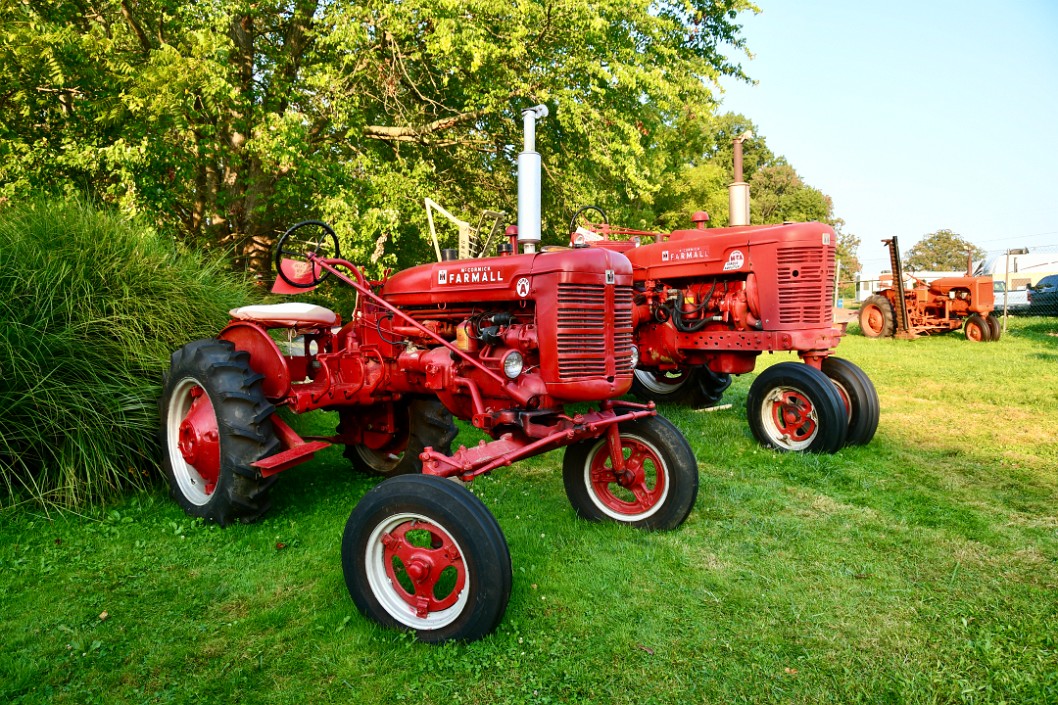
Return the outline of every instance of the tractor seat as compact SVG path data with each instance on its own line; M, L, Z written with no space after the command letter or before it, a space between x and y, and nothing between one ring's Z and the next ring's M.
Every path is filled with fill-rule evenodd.
M338 325L339 319L338 315L326 308L316 305L292 302L269 305L253 305L232 309L229 313L233 319L253 321L272 327L309 327Z

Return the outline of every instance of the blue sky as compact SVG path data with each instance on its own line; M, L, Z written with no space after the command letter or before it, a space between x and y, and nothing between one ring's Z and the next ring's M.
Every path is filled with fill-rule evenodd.
M756 86L726 81L722 110L743 113L756 124L773 152L784 155L807 182L833 198L836 215L846 221L845 230L862 238L858 253L867 275L889 267L882 239L897 235L903 252L925 235L947 227L987 251L1058 245L1058 0L1013 0L1007 4L976 0L758 0L762 14L743 16L743 35L754 58L741 61Z

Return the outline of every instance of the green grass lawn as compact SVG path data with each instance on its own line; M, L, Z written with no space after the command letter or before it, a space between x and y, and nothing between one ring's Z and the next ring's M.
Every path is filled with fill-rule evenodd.
M840 355L858 363L873 379L881 400L881 423L873 443L829 456L780 455L757 447L748 430L744 405L752 374L737 379L724 399L732 408L713 412L662 410L687 435L699 461L701 486L695 510L683 528L667 534L576 520L563 492L558 452L480 478L471 487L499 519L511 548L515 583L507 615L496 634L470 645L425 646L406 634L383 630L360 616L345 590L339 560L340 536L349 511L376 480L351 473L336 448L282 477L265 521L222 529L189 520L159 488L81 517L15 509L0 516L0 702L21 703L719 703L739 702L1058 703L1058 319L1011 319L1011 329L999 343L971 344L957 334L914 341L867 340L854 334L841 343ZM791 356L762 357L759 368Z

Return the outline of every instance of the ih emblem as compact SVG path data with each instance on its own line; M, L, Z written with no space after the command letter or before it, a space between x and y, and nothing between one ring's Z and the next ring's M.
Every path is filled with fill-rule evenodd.
M530 291L530 280L526 277L521 277L516 284L516 292L520 298L524 298L528 296Z
M443 285L447 284L448 278L448 271L445 269L439 269L438 272L437 281L439 285Z
M611 285L615 283L615 275L614 270L608 269L605 272L605 282L607 285Z

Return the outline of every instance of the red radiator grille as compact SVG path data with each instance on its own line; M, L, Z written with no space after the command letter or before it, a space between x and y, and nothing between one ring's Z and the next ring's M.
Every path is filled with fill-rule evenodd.
M777 256L777 273L779 316L782 324L811 324L826 325L832 318L832 307L834 280L834 249L830 247L798 247L778 250Z
M632 292L630 287L614 287L613 308L607 307L607 287L600 285L560 284L558 298L558 329L557 340L559 379L572 380L587 377L607 377L631 374L630 353L632 342L631 310ZM616 367L610 360L616 360Z

